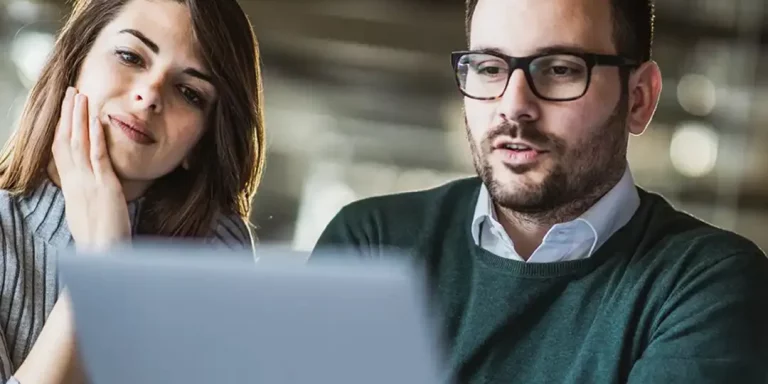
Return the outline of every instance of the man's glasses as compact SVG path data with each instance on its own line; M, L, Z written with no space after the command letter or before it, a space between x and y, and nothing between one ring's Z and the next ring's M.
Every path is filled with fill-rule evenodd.
M456 80L460 90L467 97L479 100L492 100L500 98L505 92L511 76L515 70L521 69L533 93L541 99L551 101L568 101L575 100L586 94L590 83L592 68L596 66L637 67L637 62L620 56L585 53L553 53L524 57L513 57L494 52L474 51L460 51L452 53L451 58Z

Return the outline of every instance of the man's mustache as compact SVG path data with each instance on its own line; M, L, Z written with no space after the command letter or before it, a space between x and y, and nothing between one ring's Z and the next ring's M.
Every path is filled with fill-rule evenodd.
M538 147L550 150L556 149L553 144L557 141L545 134L533 124L517 123L502 123L489 131L485 136L483 143L484 150L490 151L493 141L499 137L509 137L527 142Z

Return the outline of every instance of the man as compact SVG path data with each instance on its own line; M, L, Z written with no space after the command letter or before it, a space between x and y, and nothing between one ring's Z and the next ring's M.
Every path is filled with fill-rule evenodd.
M671 207L663 198L635 186L625 158L629 134L642 134L653 116L662 87L660 70L650 57L653 28L653 5L647 0L467 0L467 28L470 50L451 55L458 86L463 95L468 140L479 177L456 181L431 190L366 199L346 206L328 225L317 247L350 247L358 257L376 258L392 247L403 250L427 269L432 296L441 312L451 375L459 383L731 383L765 383L768 352L768 259L754 244L735 234L710 226Z

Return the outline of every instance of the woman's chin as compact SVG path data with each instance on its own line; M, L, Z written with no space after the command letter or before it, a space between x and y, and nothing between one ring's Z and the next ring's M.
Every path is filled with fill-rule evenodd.
M159 177L152 174L151 170L148 166L143 166L139 163L127 161L125 162L113 159L112 162L112 168L117 177L123 182L128 181L134 182L135 181L150 182Z

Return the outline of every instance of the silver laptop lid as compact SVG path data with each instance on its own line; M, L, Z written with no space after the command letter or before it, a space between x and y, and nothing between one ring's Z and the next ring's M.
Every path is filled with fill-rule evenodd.
M59 260L63 281L71 293L81 355L89 378L93 384L161 383L165 384L256 383L319 383L348 384L437 383L439 373L434 322L427 316L426 301L419 273L403 264L357 262L353 264L324 263L305 267L306 255L283 250L258 250L267 262L254 263L250 253L224 252L199 246L147 245L110 251L108 255L65 255Z

